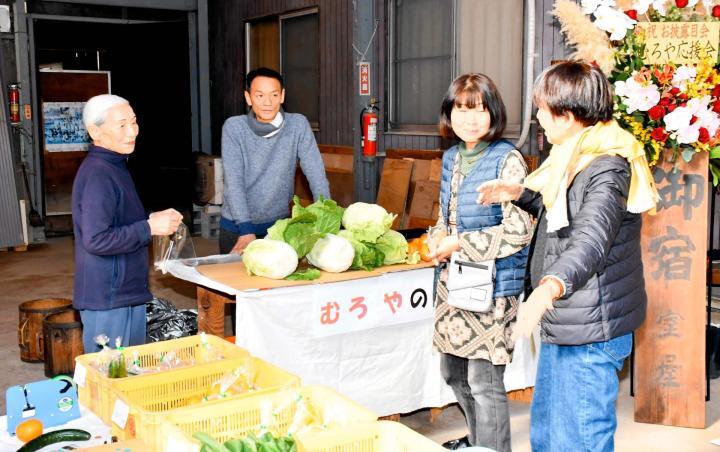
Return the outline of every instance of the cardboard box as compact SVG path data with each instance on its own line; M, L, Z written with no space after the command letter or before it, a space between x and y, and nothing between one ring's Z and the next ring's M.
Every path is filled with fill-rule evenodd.
M218 204L222 204L223 200L223 176L222 159L216 156L199 154L196 159L196 172L195 183L196 201L200 203Z

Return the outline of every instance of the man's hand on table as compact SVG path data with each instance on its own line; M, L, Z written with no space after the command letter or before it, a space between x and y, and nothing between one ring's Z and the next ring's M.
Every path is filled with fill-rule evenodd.
M231 252L239 255L243 253L245 248L253 241L257 239L255 234L247 234L239 237L236 243Z

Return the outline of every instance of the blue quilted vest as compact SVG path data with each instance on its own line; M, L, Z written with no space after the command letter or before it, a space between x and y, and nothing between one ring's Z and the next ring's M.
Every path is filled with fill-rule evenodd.
M485 206L477 204L477 194L476 189L481 183L498 178L504 157L515 148L511 143L505 140L499 140L494 142L489 146L459 187L457 195L457 232L474 231L501 224L503 218L501 204L496 204ZM528 246L511 256L495 260L496 276L494 291L494 298L502 296L517 296L523 291L528 252ZM448 224L451 180L458 150L457 144L443 154L440 198L445 224Z

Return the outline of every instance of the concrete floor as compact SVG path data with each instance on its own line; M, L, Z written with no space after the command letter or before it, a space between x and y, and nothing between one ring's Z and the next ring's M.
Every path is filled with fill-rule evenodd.
M45 245L31 246L27 252L0 252L0 363L4 364L0 376L0 413L5 414L4 388L45 378L43 363L25 363L20 360L17 344L18 316L18 306L21 302L39 298L72 297L73 253L73 241L71 237L51 238ZM711 401L706 404L708 429L689 429L636 423L633 419L633 400L629 395L629 379L626 372L622 375L620 395L618 403L618 429L616 435L616 451L720 451L720 447L710 444L711 439L720 438L720 379L711 381ZM455 405L447 408L436 422L429 423L429 410L424 410L401 417L401 422L434 440L440 442L464 435L466 431L463 415ZM150 279L152 292L157 296L170 300L179 308L195 307L195 289L192 284L153 272ZM510 408L513 450L517 452L530 451L529 440L529 405L511 401ZM194 237L196 251L199 256L217 253L217 242Z

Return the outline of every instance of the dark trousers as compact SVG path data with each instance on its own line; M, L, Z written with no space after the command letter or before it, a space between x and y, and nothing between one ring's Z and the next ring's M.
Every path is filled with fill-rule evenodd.
M448 354L441 353L441 373L444 379L451 387L465 416L469 431L469 440L472 446L479 446L489 448L499 452L511 451L509 410L507 396L503 380L505 365L494 365L489 361L481 359L467 359Z

